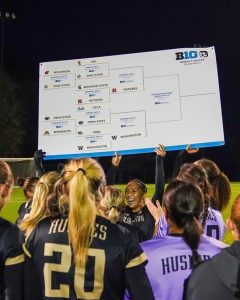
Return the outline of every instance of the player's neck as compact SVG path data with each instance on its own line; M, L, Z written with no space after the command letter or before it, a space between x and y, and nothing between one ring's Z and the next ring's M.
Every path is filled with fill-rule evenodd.
M183 230L184 232L183 228L178 227L174 224L171 224L169 227L169 233L172 234L183 234Z

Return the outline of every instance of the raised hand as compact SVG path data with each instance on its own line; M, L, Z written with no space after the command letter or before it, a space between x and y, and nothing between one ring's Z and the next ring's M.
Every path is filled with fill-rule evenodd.
M193 154L198 153L199 149L200 148L191 148L191 146L189 143L186 148L187 153L189 154Z
M120 154L119 156L117 152L115 152L115 156L112 157L112 164L117 167L119 166L121 161L122 157Z
M160 143L158 148L155 148L154 152L158 155L164 158L166 155L166 151L164 145L161 144Z
M145 203L149 211L155 220L156 225L159 221L163 213L163 211L159 201L157 199L156 204L156 206L149 198L145 198Z

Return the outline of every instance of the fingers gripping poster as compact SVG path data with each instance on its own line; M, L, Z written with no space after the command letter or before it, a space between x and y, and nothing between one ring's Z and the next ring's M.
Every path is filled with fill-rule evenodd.
M184 149L188 143L195 147L207 147L224 145L224 138L216 61L214 46L209 48L194 48L170 50L71 60L40 63L39 97L39 139L38 148L46 152L46 159L55 159L81 157L112 156L116 151L120 154L145 153L152 152L159 143L164 144L167 150Z

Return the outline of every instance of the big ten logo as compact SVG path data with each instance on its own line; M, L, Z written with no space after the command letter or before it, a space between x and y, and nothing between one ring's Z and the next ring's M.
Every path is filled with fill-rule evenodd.
M206 51L199 51L199 54L197 51L193 50L191 51L178 52L174 53L176 54L176 60L182 60L195 59L199 57L208 57L208 52Z
M176 60L191 59L197 58L198 56L198 55L197 51L186 51L182 52L178 52L174 53L176 54Z

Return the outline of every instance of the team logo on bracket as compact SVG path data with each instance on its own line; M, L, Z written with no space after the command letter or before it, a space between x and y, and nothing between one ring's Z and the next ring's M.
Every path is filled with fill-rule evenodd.
M193 51L176 52L175 54L176 56L176 60L184 60L195 59L201 57L199 58L204 58L208 57L208 52L204 50L205 51L201 51L191 50Z

